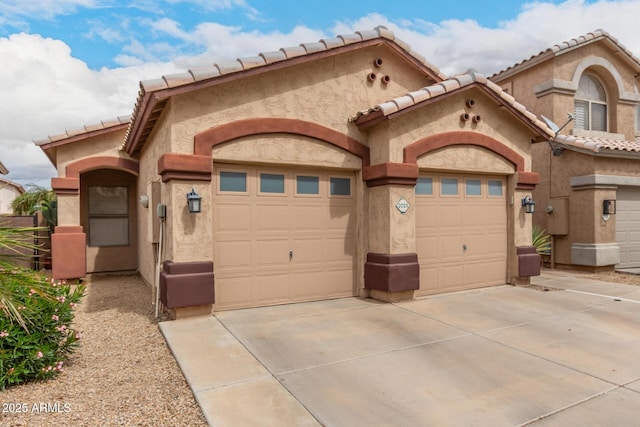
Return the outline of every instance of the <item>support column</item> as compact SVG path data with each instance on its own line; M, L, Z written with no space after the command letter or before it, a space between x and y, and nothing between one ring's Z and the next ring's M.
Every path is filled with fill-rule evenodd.
M418 167L414 164L385 163L363 168L363 176L369 188L369 247L364 268L365 288L369 290L372 298L388 302L413 299L415 290L419 289L419 266L416 252L415 229L415 186L418 175Z

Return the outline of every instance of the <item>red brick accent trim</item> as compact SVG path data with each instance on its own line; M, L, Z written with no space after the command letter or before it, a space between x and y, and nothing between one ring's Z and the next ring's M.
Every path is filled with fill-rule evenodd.
M390 184L415 185L419 174L419 170L417 164L397 163L388 162L371 166L367 166L363 167L363 180L367 182L367 186L371 187Z
M51 237L52 271L53 278L58 279L69 279L82 278L86 276L86 235L83 231L82 226L57 226L54 233Z
M364 166L369 165L369 147L346 135L330 128L314 123L296 119L276 118L255 118L240 120L214 127L195 135L194 140L194 155L211 156L212 147L241 137L259 134L282 133L301 135L321 140L340 148L361 158Z
M386 292L399 292L419 289L420 280L419 277L419 267L417 254L413 253L403 254L386 254L368 253L364 272L365 288L378 290Z
M427 153L444 147L456 145L473 145L482 147L494 152L509 161L516 167L516 172L524 171L524 158L515 151L498 141L486 135L474 132L462 131L456 131L428 136L404 148L404 163L417 163L417 158L422 155Z
M139 173L139 166L137 161L132 160L119 157L105 156L98 156L94 157L89 157L75 161L67 165L65 169L66 177L69 178L78 178L79 174L93 170L100 169L117 169L127 171L137 176Z
M53 191L58 195L77 195L79 192L79 178L54 177L55 178L51 178L51 186Z
M211 181L212 171L213 171L212 160L210 156L206 156L187 154L169 153L165 153L158 159L158 172L162 177L162 181L165 182L172 180L184 180L207 181Z
M533 190L536 185L540 183L540 177L539 173L535 172L530 172L518 171L517 176L516 189L521 190Z

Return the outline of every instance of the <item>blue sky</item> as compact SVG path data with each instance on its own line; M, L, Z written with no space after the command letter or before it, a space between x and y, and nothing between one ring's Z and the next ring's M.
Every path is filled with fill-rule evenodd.
M605 29L640 57L640 39L637 35L637 18L640 14L640 0L563 0L532 1L458 0L454 2L414 1L327 1L323 2L252 0L0 0L0 98L9 101L0 103L0 159L10 170L9 178L21 184L36 183L47 187L55 170L33 140L131 113L140 81L261 52L384 25L447 74L460 73L472 68L489 75L558 43L599 28Z

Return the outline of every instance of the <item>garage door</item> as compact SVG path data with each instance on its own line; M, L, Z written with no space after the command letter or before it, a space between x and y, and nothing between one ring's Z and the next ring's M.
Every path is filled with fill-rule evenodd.
M420 267L420 288L417 295L426 295L496 285L505 283L507 256L507 226L505 180L501 177L450 175L429 175L425 174L420 176L416 188L416 235L417 251Z
M309 170L292 170L216 165L214 177L214 212L213 225L216 302L215 309L243 308L342 297L354 295L353 264L355 247L354 174Z
M615 217L616 225L616 239L620 248L620 263L615 267L620 268L625 268L640 267L640 189L634 188L619 188L616 194L616 213Z

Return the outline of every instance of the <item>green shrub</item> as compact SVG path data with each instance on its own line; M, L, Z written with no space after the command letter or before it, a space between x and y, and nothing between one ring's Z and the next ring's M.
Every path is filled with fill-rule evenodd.
M74 310L84 292L84 285L67 283L49 280L43 275L15 267L8 268L0 266L0 389L4 389L8 386L35 380L45 380L53 377L63 370L63 365L66 358L79 344L80 334L71 327L74 315Z

